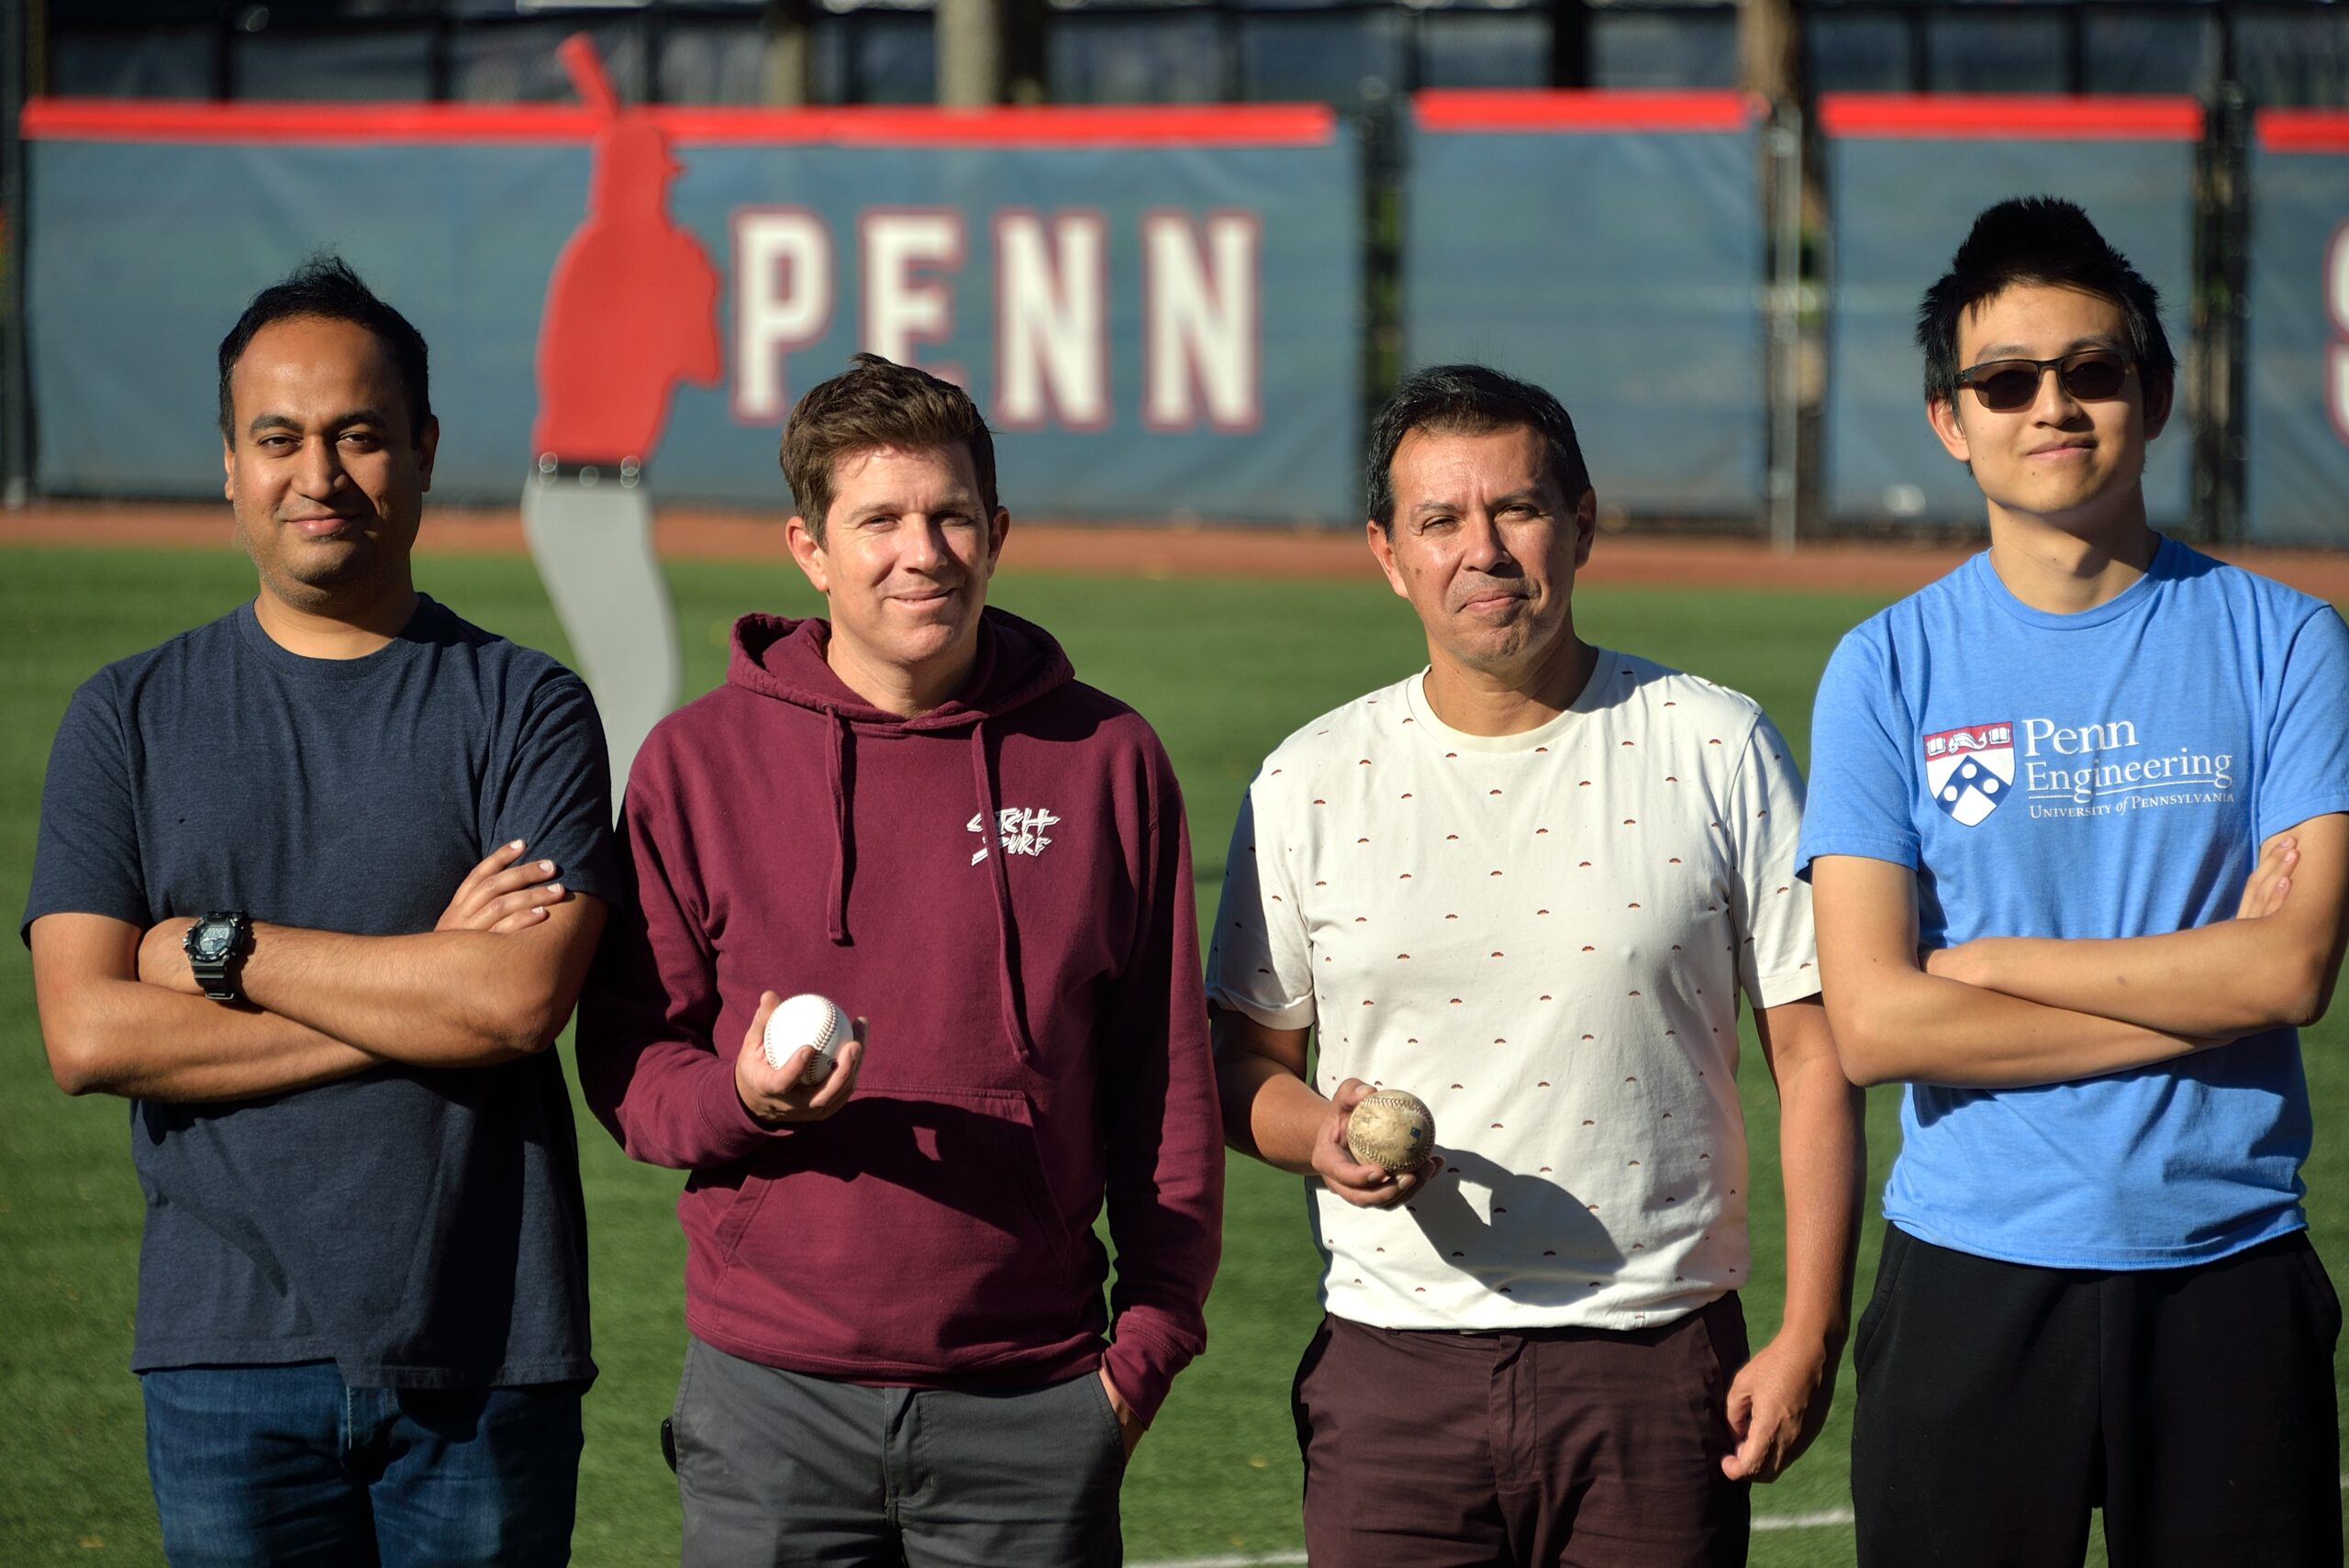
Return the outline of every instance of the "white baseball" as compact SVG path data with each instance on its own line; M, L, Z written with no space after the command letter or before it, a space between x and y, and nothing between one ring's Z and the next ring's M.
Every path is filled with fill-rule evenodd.
M852 1023L839 1006L820 994L797 994L779 1003L768 1019L763 1038L763 1054L769 1066L779 1068L802 1046L812 1047L814 1054L798 1080L804 1085L818 1084L829 1079L837 1064L839 1050L852 1035Z
M1407 1091L1381 1088L1364 1097L1348 1116L1346 1137L1349 1150L1357 1162L1397 1173L1413 1170L1424 1162L1434 1146L1434 1124L1431 1111L1421 1100Z

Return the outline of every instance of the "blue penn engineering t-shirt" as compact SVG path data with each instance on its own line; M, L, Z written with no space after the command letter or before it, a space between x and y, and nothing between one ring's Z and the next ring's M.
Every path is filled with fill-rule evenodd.
M289 926L373 936L430 931L466 873L494 847L518 838L558 866L565 886L609 901L619 896L602 729L584 683L549 658L472 627L428 597L397 639L361 660L309 660L285 651L262 632L250 606L97 673L72 699L50 759L26 927L51 912L98 913L139 926L227 908ZM133 1370L333 1360L353 1385L438 1388L569 1382L591 1378L584 1216L573 1123L559 1056L551 1052L470 1071L387 1065L317 1087L237 1103L130 1103L128 1129L145 1207Z
M2349 628L2329 605L2165 539L2144 577L2108 603L2074 616L2038 612L2009 594L1985 554L1853 629L1836 651L1818 691L1799 869L1826 854L1874 858L1915 869L1922 943L1940 948L1983 937L2121 938L2176 931L2232 917L2263 840L2315 816L2349 810ZM1884 1196L1886 1218L1929 1243L2012 1262L2065 1268L2149 1269L2213 1260L2302 1227L2300 1167L2310 1147L2311 1119L2296 1031L2285 1028L2142 1069L2037 1088L1977 1090L1912 1084L1903 1098L1903 1143Z

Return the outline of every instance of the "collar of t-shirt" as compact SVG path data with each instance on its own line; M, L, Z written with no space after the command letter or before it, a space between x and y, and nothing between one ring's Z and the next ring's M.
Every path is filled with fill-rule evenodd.
M1506 754L1530 751L1541 746L1555 744L1589 714L1606 706L1623 673L1619 658L1600 648L1590 677L1575 702L1549 721L1535 728L1504 735L1478 735L1456 729L1437 717L1425 691L1426 671L1404 684L1411 717L1423 728L1431 742L1439 742L1447 750Z
M1993 605L2021 623L2036 628L2054 630L2085 630L2103 626L2150 606L2164 583L2181 574L2186 548L2165 535L2162 539L2144 573L2120 594L2088 609L2069 613L2051 612L2032 607L2015 595L1998 573L1987 550L1976 556L1970 563L1976 589Z

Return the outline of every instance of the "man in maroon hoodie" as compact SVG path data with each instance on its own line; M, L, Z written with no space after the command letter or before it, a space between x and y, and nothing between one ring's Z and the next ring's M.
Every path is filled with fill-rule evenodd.
M1082 683L1043 629L983 604L1007 534L987 427L960 388L867 354L852 370L809 392L786 425L781 459L798 509L785 530L794 558L829 604L828 618L740 620L726 684L655 727L629 774L620 834L638 882L633 913L617 913L580 1016L580 1070L588 1102L634 1158L692 1172L682 1198L690 1343L671 1432L687 1563L1115 1564L1120 1557L1117 1491L1130 1450L1204 1338L1203 1307L1218 1258L1223 1153L1197 963L1188 843L1177 783L1155 735L1131 709ZM771 1067L761 1040L781 993L822 992L862 1020L828 1081L800 1087L804 1051ZM1118 1274L1104 1315L1108 1259L1092 1227L1106 1200Z

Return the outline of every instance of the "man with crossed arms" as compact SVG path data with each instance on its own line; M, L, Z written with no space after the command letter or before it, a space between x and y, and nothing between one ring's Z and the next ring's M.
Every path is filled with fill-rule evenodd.
M47 1055L61 1087L128 1098L133 1154L147 1204L131 1368L142 1375L149 1462L167 1555L173 1565L463 1562L556 1565L568 1558L589 1359L584 1217L571 1107L551 1043L572 1009L616 887L603 737L584 684L551 660L469 625L415 588L409 562L437 448L422 336L338 261L324 259L259 295L221 345L217 361L226 493L259 593L225 617L99 671L72 698L51 754L26 924Z

